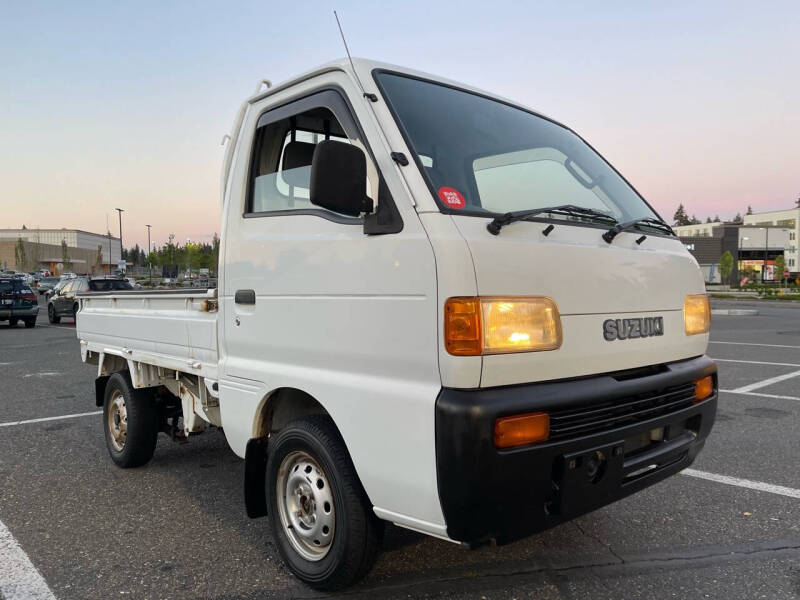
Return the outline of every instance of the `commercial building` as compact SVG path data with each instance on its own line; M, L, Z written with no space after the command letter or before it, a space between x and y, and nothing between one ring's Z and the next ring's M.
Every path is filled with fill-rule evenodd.
M790 272L796 272L800 270L800 256L798 253L798 244L797 240L800 235L800 206L793 209L752 214L743 216L744 226L767 227L771 236L773 230L772 227L783 228L789 230L789 238L785 253L786 266Z
M707 283L720 283L719 262L722 255L728 250L735 259L730 281L739 281L745 276L758 281L770 281L781 278L783 274L774 272L775 258L783 255L786 270L790 271L790 278L796 278L800 269L797 240L800 235L800 207L792 209L745 215L742 223L708 223L680 226L674 228L684 244L700 265Z
M120 238L73 229L0 229L0 268L22 271L35 271L43 268L57 274L67 271L79 273L108 273L116 267L120 259Z

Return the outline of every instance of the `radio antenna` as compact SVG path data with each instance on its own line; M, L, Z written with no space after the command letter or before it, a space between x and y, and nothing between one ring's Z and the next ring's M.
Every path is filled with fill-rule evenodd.
M378 98L374 93L367 93L364 89L363 85L354 66L340 21L336 10L333 10L337 24L346 52L348 58L355 77L362 92L363 96L373 102L377 102Z

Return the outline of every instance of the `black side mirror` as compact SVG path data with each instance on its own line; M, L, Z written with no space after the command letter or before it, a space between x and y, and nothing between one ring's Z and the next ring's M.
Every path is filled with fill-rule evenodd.
M365 193L367 183L366 168L366 157L361 149L353 145L338 141L326 140L317 144L313 156L310 183L310 200L312 204L345 215L356 217L363 213L371 213L373 209L373 202Z

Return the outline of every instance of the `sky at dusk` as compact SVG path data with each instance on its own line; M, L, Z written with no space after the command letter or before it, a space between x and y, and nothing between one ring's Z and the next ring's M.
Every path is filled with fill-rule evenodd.
M800 2L458 2L254 2L0 2L0 227L76 228L105 233L107 218L112 232L117 233L116 207L124 208L124 245L146 244L146 223L153 224L153 241L161 245L172 232L178 241L207 241L219 228L219 177L223 150L219 141L229 130L240 103L263 77L278 82L344 54L331 10L338 9L353 54L423 70L487 89L532 107L571 126L604 155L669 221L679 202L699 218L717 215L727 219L751 205L755 211L793 207L800 191Z

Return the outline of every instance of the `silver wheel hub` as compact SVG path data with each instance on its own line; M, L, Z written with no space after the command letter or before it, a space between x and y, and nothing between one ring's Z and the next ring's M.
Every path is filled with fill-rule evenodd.
M115 450L119 452L123 450L126 441L127 433L127 411L124 398L118 390L114 390L109 401L109 405L107 425L111 438L111 443Z
M285 457L279 469L276 485L277 502L280 521L286 535L295 551L308 561L318 561L326 556L332 543L335 529L335 510L332 491L327 477L318 464L309 454L296 450Z

